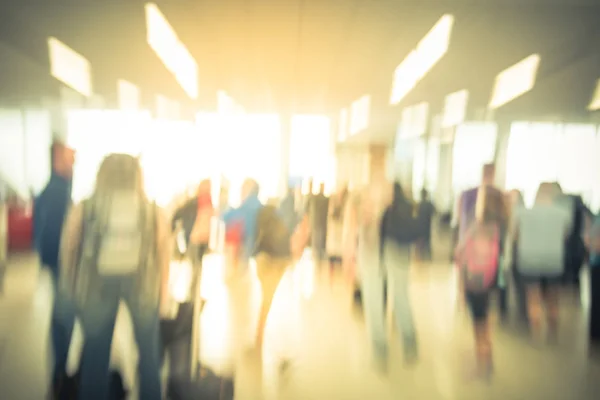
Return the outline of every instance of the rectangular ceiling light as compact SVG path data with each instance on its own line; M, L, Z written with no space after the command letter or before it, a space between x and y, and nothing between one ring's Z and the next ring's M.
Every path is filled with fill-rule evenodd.
M147 41L150 46L167 68L174 76L177 81L189 97L195 100L198 96L198 65L185 46L179 39L174 30L161 12L156 4L152 3L145 4L147 32Z
M87 59L54 37L48 37L48 43L51 75L81 94L87 97L92 96L92 89L91 66Z
M445 97L442 121L442 127L446 128L455 126L465 121L468 99L468 90L464 89L450 94Z
M529 91L534 87L541 56L537 54L533 54L526 58L497 75L489 106L490 109L496 109L506 104Z
M350 123L349 130L350 136L354 135L364 130L368 127L369 123L369 117L370 111L371 99L369 95L365 95L354 101L351 105L350 112Z
M338 130L338 142L344 142L348 137L348 110L349 109L345 108L340 111Z
M118 96L119 108L123 110L136 110L140 108L140 91L138 87L134 84L128 81L120 79L117 83Z
M421 40L416 47L402 62L395 71L392 86L392 92L390 98L390 105L397 105L417 84L439 61L447 52L449 48L452 30L454 23L454 16L450 14L444 14L434 26Z
M597 81L597 82L595 91L592 99L588 107L589 111L595 111L600 109L600 80Z

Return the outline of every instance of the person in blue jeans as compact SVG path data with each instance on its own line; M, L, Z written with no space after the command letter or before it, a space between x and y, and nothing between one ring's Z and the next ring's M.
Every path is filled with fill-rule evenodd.
M170 256L169 225L163 213L145 197L141 168L137 159L126 154L111 154L105 158L99 169L93 194L81 204L73 207L67 218L61 241L60 275L59 292L74 304L84 332L85 340L81 360L78 398L84 400L107 400L110 384L109 368L112 338L120 302L124 301L130 312L139 353L139 398L146 400L160 400L162 396L160 373L161 364L160 349L160 308L168 306L168 281Z
M55 390L64 377L68 350L74 323L74 311L71 303L56 292L59 276L59 249L64 220L71 203L71 187L74 159L74 151L61 143L54 143L51 148L51 166L52 170L50 179L46 186L34 202L33 222L34 226L34 245L39 255L42 267L48 269L52 278L54 291L54 304L51 317L51 329L50 333L54 360L52 375L52 386Z

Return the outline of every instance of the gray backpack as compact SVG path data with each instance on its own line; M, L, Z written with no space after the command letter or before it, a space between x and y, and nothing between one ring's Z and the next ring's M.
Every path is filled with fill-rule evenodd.
M95 197L88 200L89 203L84 205L84 241L82 250L85 257L96 261L97 272L101 276L116 276L136 274L144 263L148 254L148 250L153 243L153 236L155 235L156 217L155 205L147 201L132 191L123 191L104 197Z

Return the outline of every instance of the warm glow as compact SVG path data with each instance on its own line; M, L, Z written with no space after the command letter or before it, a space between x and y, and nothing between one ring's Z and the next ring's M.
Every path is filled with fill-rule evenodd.
M457 126L454 143L453 155L452 178L452 184L455 195L464 190L474 187L480 184L482 176L482 170L484 165L494 161L495 155L497 132L498 129L496 123L480 122L468 122Z
M132 83L128 81L120 79L117 83L118 94L119 108L123 110L136 110L140 108L140 91L138 87Z
M351 104L350 113L350 121L349 132L351 136L356 134L368 128L369 124L371 101L370 95L364 95L355 101Z
M331 175L328 170L329 166L329 158L332 152L331 145L331 127L330 120L327 116L319 115L296 115L292 117L290 139L290 159L289 170L290 176L295 176L305 178L313 178L315 183L322 182L326 182L328 177Z
M338 142L344 142L348 137L348 110L349 109L345 108L340 111L339 123L338 128Z
M156 114L157 118L162 119L167 119L176 120L180 118L180 107L178 102L161 95L156 95Z
M90 195L93 189L98 168L104 157L111 153L125 153L139 156L143 150L146 137L151 121L150 114L146 112L134 112L95 110L77 110L68 112L67 119L67 144L76 150L77 154L74 169L72 197L75 202L79 201Z
M450 42L452 29L454 24L454 17L449 14L445 14L423 38L418 44L416 48L408 54L408 55L396 69L394 74L390 99L390 104L395 105L399 103L417 84L439 61L448 51Z
M244 108L235 101L227 92L223 90L219 90L217 93L217 109L220 114L231 114L229 115L237 114L241 114L245 112Z
M447 128L452 127L464 122L467 110L468 96L469 93L466 89L449 94L445 98L442 122L442 127Z
M600 109L600 80L598 80L596 86L593 97L588 107L589 111L595 111Z
M152 3L145 4L147 32L147 42L153 50L172 74L183 89L190 98L195 99L198 97L198 65L185 46L179 39L174 30L161 12L156 4Z
M85 58L54 37L49 37L48 43L50 62L50 71L51 75L86 97L92 96L92 88L91 67L89 61Z
M537 54L533 54L502 72L496 78L495 83L490 103L488 108L495 109L504 105L516 98L528 92L534 87L541 56Z

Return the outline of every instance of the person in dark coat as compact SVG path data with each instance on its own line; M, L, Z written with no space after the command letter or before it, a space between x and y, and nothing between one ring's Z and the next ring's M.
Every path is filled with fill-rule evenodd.
M59 276L59 255L60 241L64 221L71 203L71 193L74 158L74 151L61 143L53 143L51 150L51 162L52 170L50 179L46 186L34 202L34 243L43 268L49 271L53 281L55 297L51 320L51 339L54 356L54 363L52 379L53 389L56 390L66 375L66 365L68 353L75 317L74 308L67 300L58 295L57 287Z

